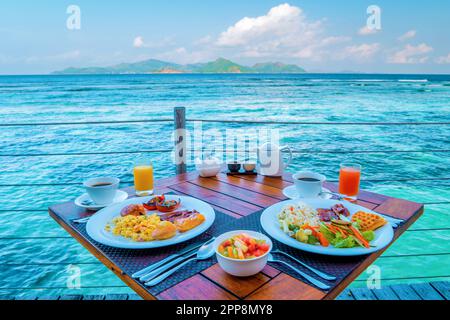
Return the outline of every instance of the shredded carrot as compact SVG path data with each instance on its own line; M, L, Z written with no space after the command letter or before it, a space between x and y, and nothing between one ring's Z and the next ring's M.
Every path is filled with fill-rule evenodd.
M354 235L364 246L364 247L369 248L369 244L364 238L358 230L352 226L350 226L350 230L352 231Z

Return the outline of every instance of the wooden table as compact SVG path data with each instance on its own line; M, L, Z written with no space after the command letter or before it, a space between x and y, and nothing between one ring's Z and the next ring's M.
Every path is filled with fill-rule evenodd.
M70 220L92 214L76 206L72 202L51 206L48 212L60 225L134 290L145 299L191 299L200 300L205 299L216 300L221 299L228 300L243 299L247 300L274 299L286 300L291 299L333 299L383 253L380 251L369 255L357 267L332 290L328 292L323 292L268 265L260 274L247 278L238 278L230 276L223 272L217 264L189 278L162 292L155 297L105 256L93 244L82 237L71 225ZM156 194L171 192L195 197L207 202L214 208L236 219L253 213L287 198L282 195L282 189L292 184L291 176L287 174L281 178L276 178L259 176L228 176L222 173L213 178L200 178L196 172L191 172L160 180L156 182ZM394 241L417 220L423 212L423 205L418 203L386 196L365 191L361 191L359 197L358 204L381 213L407 220L395 231ZM336 192L336 185L328 182L326 187ZM134 195L134 189L126 189L130 195Z

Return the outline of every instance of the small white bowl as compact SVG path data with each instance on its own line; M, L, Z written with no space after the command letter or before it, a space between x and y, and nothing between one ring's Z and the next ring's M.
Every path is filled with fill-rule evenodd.
M268 237L263 234L257 232L246 230L238 230L236 231L231 231L223 234L216 238L214 243L216 255L219 264L224 271L232 275L240 277L245 277L254 275L258 273L267 265L268 255L272 249L272 241ZM235 235L241 234L243 233L247 234L252 237L259 240L264 240L269 246L269 250L264 254L258 257L250 259L242 259L244 260L235 259L223 256L218 252L218 248L221 243L227 239Z
M215 176L220 172L221 168L220 161L216 158L212 157L204 160L202 160L198 158L195 160L195 165L196 169L201 177L211 177Z
M221 168L220 166L210 167L203 167L197 166L196 169L201 177L211 177L215 176L220 172Z

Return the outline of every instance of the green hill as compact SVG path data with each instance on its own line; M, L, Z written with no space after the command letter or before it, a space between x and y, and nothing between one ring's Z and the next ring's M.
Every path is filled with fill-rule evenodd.
M252 68L252 70L258 73L305 73L304 69L296 65L290 64L285 64L278 62L273 63L269 62L270 63L261 63L255 64Z
M219 58L214 61L206 63L201 64L189 65L186 67L196 73L240 73L251 72L250 68L240 65L229 60L223 58Z
M256 64L252 67L244 66L223 58L219 58L211 62L182 65L178 64L154 59L150 59L133 63L123 63L107 67L90 67L76 68L72 67L62 70L53 72L53 74L137 74L160 73L304 73L305 70L295 65L276 62L274 63L262 63Z

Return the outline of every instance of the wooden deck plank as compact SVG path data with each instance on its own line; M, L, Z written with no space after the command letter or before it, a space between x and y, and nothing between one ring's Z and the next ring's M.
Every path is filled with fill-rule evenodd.
M428 283L414 283L410 285L415 292L424 300L442 300L444 299L435 288Z
M46 295L42 296L38 296L37 300L51 301L58 300L59 300L60 296L56 295L52 296Z
M258 193L232 185L224 183L215 179L201 178L201 177L188 182L226 195L233 198L253 204L259 206L263 208L268 207L278 202L280 200Z
M82 300L105 300L106 295L84 295Z
M245 189L249 190L269 196L275 198L279 200L285 200L287 199L283 194L281 189L277 188L267 185L251 181L234 176L229 176L225 174L221 173L212 178L220 181L224 183L229 184Z
M106 300L128 300L128 295L126 294L106 294L105 299Z
M398 296L400 300L421 300L421 297L409 286L405 284L399 284L397 285L392 285L391 288Z
M350 290L355 300L377 300L377 298L373 292L365 288L352 288Z
M290 276L284 273L282 273L277 276L247 297L246 300L318 300L323 299L327 294L313 287Z
M128 300L143 300L142 297L141 297L137 294L128 294Z
M58 299L61 300L80 300L82 299L82 295L74 294L70 294L72 295L63 295Z
M439 281L437 282L432 282L430 283L446 300L450 300L450 282Z
M214 191L204 188L188 182L183 183L171 186L169 187L172 189L197 198L201 199L206 202L233 212L239 214L243 216L250 214L257 211L261 209L261 207L242 201L236 199Z
M169 299L192 300L236 300L237 298L230 293L221 288L206 278L200 275L195 275L164 291L157 296L159 299L163 299L165 300Z
M337 300L355 300L355 299L352 294L350 290L349 289L345 289L336 299Z
M382 288L378 289L373 289L372 291L379 301L380 300L399 300L399 298L392 289L388 286L383 286Z
M218 284L240 298L244 298L245 297L272 279L262 273L259 273L253 276L249 277L242 278L238 278L228 274L222 270L218 263L201 272L205 277Z

